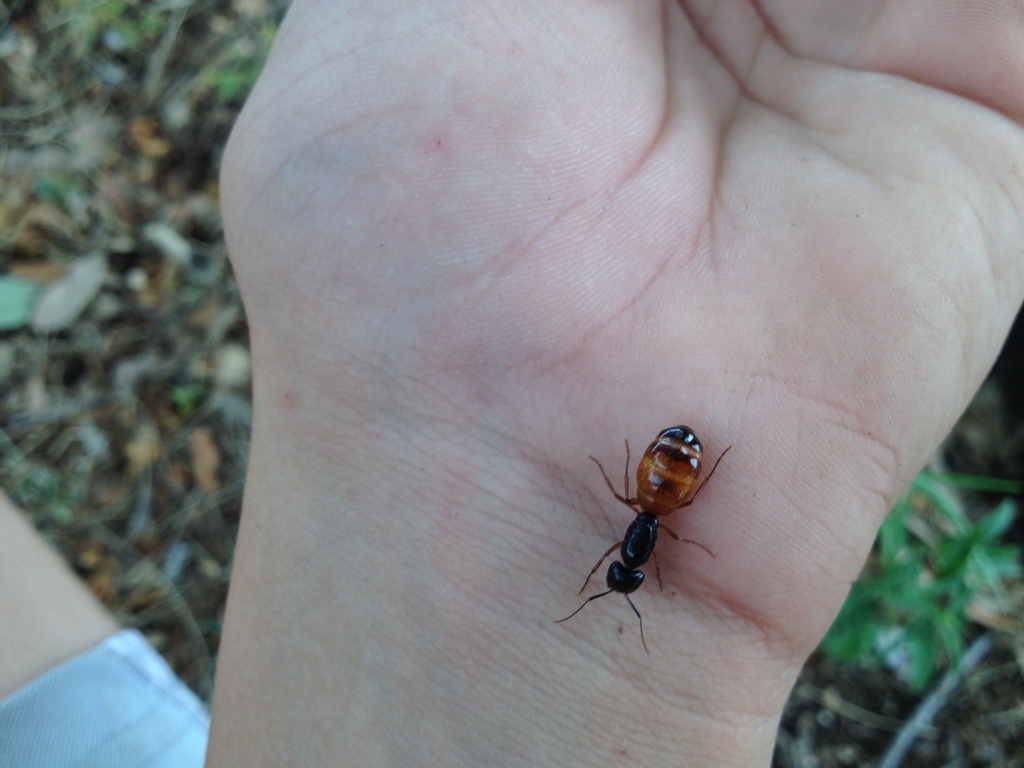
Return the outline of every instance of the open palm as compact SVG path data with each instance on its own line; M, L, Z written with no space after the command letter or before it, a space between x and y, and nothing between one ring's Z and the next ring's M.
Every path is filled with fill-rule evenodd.
M767 761L778 716L798 669L834 617L886 511L961 411L992 361L1022 296L1024 17L1018 7L947 2L644 2L295 3L224 159L224 206L229 245L248 310L256 365L253 457L220 674L210 763L268 759L267 745L325 759L345 749L349 764L589 765L623 754L633 764L745 765ZM562 625L552 622L578 607L577 589L595 561L622 533L633 514L609 495L589 453L620 483L624 437L637 455L661 428L693 426L711 459L734 446L694 505L668 518L673 529L710 547L717 557L665 538L658 546L664 591L651 579L637 597L652 655L644 655L629 607L613 594ZM318 727L271 713L316 711Z

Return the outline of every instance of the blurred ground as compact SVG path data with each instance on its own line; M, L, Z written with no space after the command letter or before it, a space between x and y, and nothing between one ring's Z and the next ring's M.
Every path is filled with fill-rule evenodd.
M0 173L0 255L6 291L0 295L0 482L124 624L139 627L201 697L209 698L242 491L250 420L248 343L243 311L225 254L218 211L217 178L220 150L272 37L284 5L256 0L217 2L45 1L8 5L0 22ZM22 294L34 311L18 315Z
M217 199L218 160L233 119L258 71L285 5L276 0L41 0L0 6L0 476L3 486L123 624L140 628L192 688L209 700L241 499L250 422L248 341L244 316L222 242ZM921 699L890 669L838 664L815 655L793 693L776 752L777 766L874 766ZM959 685L902 764L909 766L1024 766L1024 632L1019 611L1015 617L1003 606L976 619L967 641L988 633L994 648ZM937 459L942 467L1000 477L1024 478L1024 349L1005 353L998 371ZM999 501L990 495L974 494L963 502L972 515L983 516ZM1019 519L1008 537L1022 543L1024 532ZM1021 596L1020 580L1006 586L1006 595Z

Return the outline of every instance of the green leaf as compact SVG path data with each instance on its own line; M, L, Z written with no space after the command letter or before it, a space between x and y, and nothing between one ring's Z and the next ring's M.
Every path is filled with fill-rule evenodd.
M930 475L936 482L955 487L965 488L981 492L1016 494L1024 494L1024 482L1020 481L961 473L949 472L941 473L921 473Z
M861 589L859 585L854 585L838 616L823 641L823 645L827 654L840 661L852 661L863 657L868 654L875 645L879 627L875 609L875 601L869 590Z
M1015 545L988 546L976 555L980 571L984 579L989 580L1008 578L1019 578L1022 572L1020 547Z
M1010 499L1003 502L973 523L958 498L942 485L949 478L921 472L880 528L877 553L852 589L821 649L837 661L882 662L899 669L899 675L917 690L924 688L945 663L956 663L964 651L968 607L983 590L1004 605L1003 580L1021 577L1021 546L1000 543L1016 519L1017 504ZM967 475L958 477L957 485L983 489L986 477L969 482Z
M27 325L31 320L34 307L43 288L36 283L7 275L0 275L0 330L13 330Z
M175 406L175 409L180 416L187 418L193 414L206 394L207 390L206 385L200 382L191 382L174 387L171 393L171 399Z
M978 524L983 540L987 542L995 542L1010 529L1016 517L1017 510L1015 502L1009 499L1005 499L994 510L983 518Z
M908 537L906 519L910 509L905 496L897 504L883 523L879 532L880 557L884 568L891 568L897 563L902 552L906 549Z
M926 496L936 508L943 512L956 527L958 531L962 531L970 527L970 523L963 511L959 502L947 488L933 476L927 473L920 473L912 483L912 489Z

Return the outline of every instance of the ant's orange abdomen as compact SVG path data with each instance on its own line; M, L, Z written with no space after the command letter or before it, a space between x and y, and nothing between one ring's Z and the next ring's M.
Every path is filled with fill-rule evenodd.
M665 515L678 509L685 504L693 491L701 468L703 449L697 437L689 427L679 426L663 430L645 451L637 467L637 502L641 509L655 516Z

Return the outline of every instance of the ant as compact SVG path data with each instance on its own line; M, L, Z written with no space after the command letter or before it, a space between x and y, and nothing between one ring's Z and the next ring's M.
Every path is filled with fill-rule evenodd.
M644 452L637 466L637 496L630 498L629 467L629 443L626 439L626 467L624 475L625 496L617 492L600 462L594 456L588 456L599 468L609 489L616 499L633 510L636 516L627 529L623 539L607 550L588 575L579 593L583 592L590 579L606 559L619 546L622 562L612 561L605 580L609 590L590 597L575 612L555 623L564 622L576 615L590 602L614 592L622 593L638 617L642 642L645 650L649 653L643 633L642 616L628 595L638 590L646 575L639 569L653 556L659 588L663 588L655 550L659 527L664 529L674 540L696 545L715 558L715 553L699 542L679 536L658 519L691 504L710 479L721 460L732 446L727 447L695 491L691 492L700 473L704 448L693 430L686 426L677 426L663 430Z

